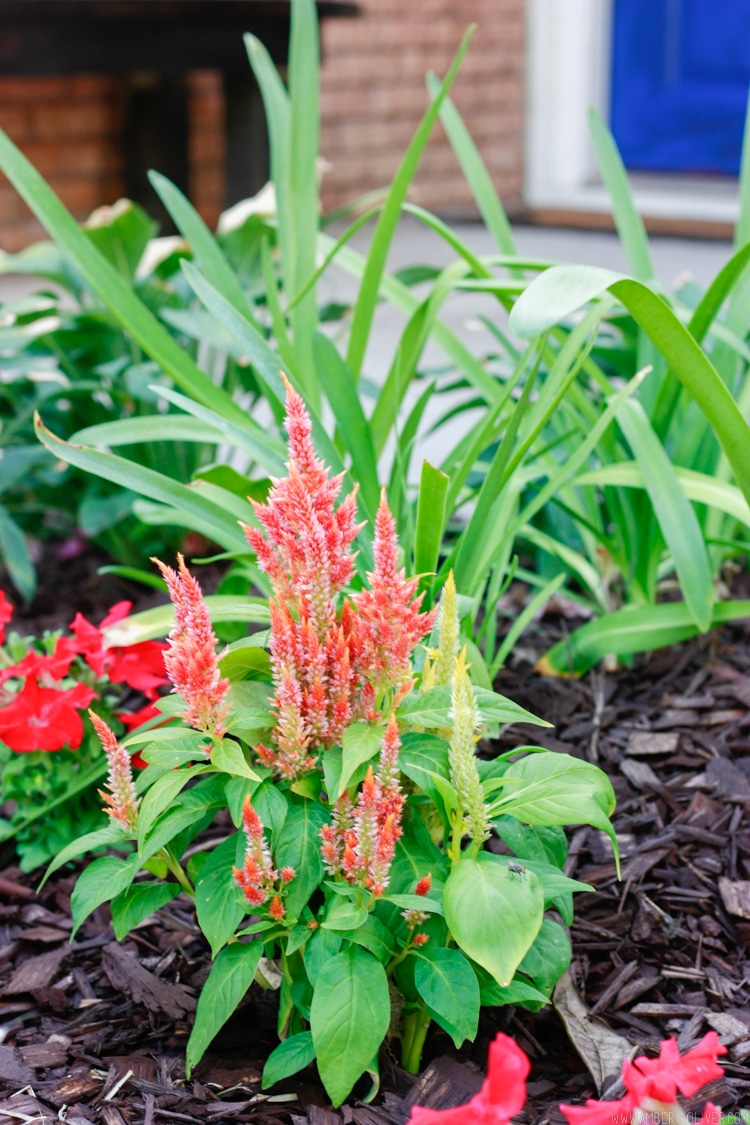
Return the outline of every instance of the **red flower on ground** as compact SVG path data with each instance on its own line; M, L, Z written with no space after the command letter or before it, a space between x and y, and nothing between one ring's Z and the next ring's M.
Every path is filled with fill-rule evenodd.
M0 589L0 645L4 640L4 627L11 619L13 615L13 605L7 598L4 591Z
M488 1075L479 1093L466 1104L445 1110L436 1110L418 1106L413 1107L409 1125L507 1125L511 1118L522 1109L526 1099L526 1079L530 1070L529 1060L514 1040L499 1032L489 1048Z
M723 1068L717 1064L717 1056L726 1053L726 1048L721 1044L715 1031L711 1031L691 1050L681 1057L675 1038L662 1041L659 1056L654 1060L641 1055L631 1062L627 1060L623 1063L623 1080L627 1093L624 1098L605 1102L590 1100L582 1107L564 1105L560 1107L571 1125L616 1125L639 1108L649 1111L649 1102L669 1104L675 1103L678 1091L690 1098L707 1083L723 1075ZM707 1122L712 1118L707 1104L705 1117Z
M92 689L81 683L66 691L40 687L35 676L30 675L21 690L8 705L0 709L0 736L11 749L18 752L30 752L35 750L54 751L62 749L67 745L71 750L80 747L83 735L83 723L77 708L86 708L97 695Z

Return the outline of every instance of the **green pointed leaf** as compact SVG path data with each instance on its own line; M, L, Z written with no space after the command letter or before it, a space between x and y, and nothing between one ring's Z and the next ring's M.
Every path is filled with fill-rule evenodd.
M217 769L234 776L242 776L251 780L260 781L259 777L252 769L247 762L244 754L238 743L230 739L223 739L211 749L211 765Z
M519 971L531 978L536 988L549 998L556 983L570 965L572 954L569 937L563 927L551 919L545 918L539 932L532 945L519 966Z
M237 942L230 945L221 950L202 989L198 1002L194 1026L187 1044L186 1061L186 1072L187 1078L223 1025L232 1014L252 984L263 950L262 940L254 940L249 945Z
M321 846L320 831L329 819L325 809L315 801L305 800L289 804L283 833L276 844L274 851L274 860L277 868L292 867L296 877L288 884L285 894L285 905L292 915L299 918L311 895L321 883L325 873L320 850Z
M302 1070L312 1063L315 1057L311 1031L303 1031L289 1037L278 1045L267 1058L262 1075L262 1088L267 1089L284 1079Z
M374 724L366 722L356 722L345 728L342 739L342 767L337 789L332 799L337 800L349 785L355 772L360 766L369 761L379 753L385 730L384 724Z
M465 957L458 949L440 948L430 950L427 946L420 954L416 962L414 974L416 987L426 1004L431 1015L451 1036L458 1050L465 1039L473 1041L477 1035L480 1001L480 991L476 975Z
M488 853L481 853L476 859L464 857L454 865L444 887L443 902L446 922L455 940L465 953L489 972L502 987L507 987L521 961L531 945L542 923L544 907L544 894L539 880L531 873L523 880L513 876L505 865L497 863Z
M116 896L111 903L112 921L116 939L120 941L133 929L161 907L176 897L181 892L181 887L175 883L150 882L134 883Z
M202 867L195 886L195 903L198 922L211 947L212 957L216 955L234 933L245 914L249 912L232 872L233 866L240 866L242 853L244 849L244 834L235 833L216 847Z
M317 977L310 1014L311 1029L320 1076L334 1106L339 1106L350 1092L356 1081L367 1069L385 1037L390 1021L390 1000L386 973L381 963L369 952L357 946L352 946L328 960Z
M97 907L112 900L129 886L140 866L137 854L133 853L127 859L111 856L96 859L87 866L79 877L71 896L71 911L74 925L71 934L71 940L82 923Z

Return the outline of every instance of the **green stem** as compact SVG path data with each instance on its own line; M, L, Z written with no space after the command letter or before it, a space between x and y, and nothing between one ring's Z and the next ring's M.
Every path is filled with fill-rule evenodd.
M171 853L167 847L160 849L158 854L159 858L163 860L168 869L174 876L184 891L193 899L195 898L195 891L186 874L178 861Z
M427 1014L424 1007L420 1005L417 1009L404 1017L402 1041L402 1066L410 1073L417 1074L420 1068L422 1052L431 1019Z

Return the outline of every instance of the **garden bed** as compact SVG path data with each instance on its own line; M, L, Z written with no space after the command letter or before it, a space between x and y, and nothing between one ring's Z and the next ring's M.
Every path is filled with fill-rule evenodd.
M640 1050L653 1051L665 1036L675 1035L684 1051L713 1026L729 1048L725 1078L704 1093L728 1112L745 1104L750 1084L750 971L745 946L750 937L750 842L750 625L739 624L638 661L633 668L572 681L540 677L522 660L501 673L497 689L556 724L553 731L513 726L502 735L501 750L530 741L596 761L609 773L619 801L614 820L624 857L621 882L602 833L588 827L572 831L566 872L595 886L595 892L577 896L571 975L600 1031L606 1025ZM0 1049L0 1121L5 1125L27 1117L140 1125L161 1121L311 1121L310 1125L404 1123L411 1104L447 1105L461 1102L477 1090L489 1042L498 1028L508 1030L533 1059L525 1121L562 1120L557 1102L577 1102L599 1093L581 1054L608 1074L606 1041L571 1044L553 1007L534 1015L516 1008L483 1009L477 1041L457 1054L445 1034L433 1026L425 1054L428 1067L416 1084L387 1054L382 1060L382 1090L371 1107L352 1098L335 1114L311 1070L263 1095L259 1083L264 1061L275 1043L275 994L255 987L186 1083L183 1053L201 986L209 971L209 955L187 900L177 899L116 945L105 906L94 912L69 945L72 874L60 872L38 893L35 878L8 866L0 874L0 1021L6 1034ZM564 634L565 618L550 614L544 621L544 644ZM517 651L530 657L535 636L527 635ZM354 1094L366 1095L364 1080Z

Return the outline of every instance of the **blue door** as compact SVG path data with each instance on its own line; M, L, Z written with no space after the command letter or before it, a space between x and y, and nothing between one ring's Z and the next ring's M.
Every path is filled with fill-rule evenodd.
M750 82L750 0L615 0L612 62L611 126L627 168L667 172L715 173L736 176L739 171L744 120Z

